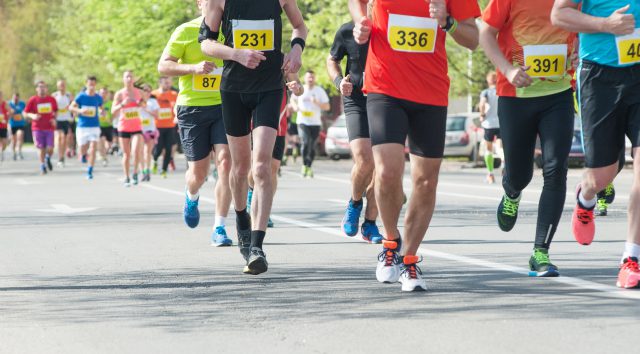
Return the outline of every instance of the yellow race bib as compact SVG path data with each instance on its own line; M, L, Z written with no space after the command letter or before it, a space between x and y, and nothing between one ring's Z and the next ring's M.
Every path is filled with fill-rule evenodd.
M161 120L169 120L173 118L173 116L171 108L160 108L159 113L158 119Z
M200 92L220 92L220 84L222 76L222 68L217 68L210 74L193 74L193 83L192 87L193 91Z
M142 120L143 127L144 126L149 126L151 122L149 118L146 118Z
M314 116L314 113L311 111L302 111L301 113L303 117L310 118Z
M5 119L5 115L1 113L0 114L0 124L4 124L6 123Z
M388 29L388 41L392 49L396 51L419 53L433 53L435 50L435 45L437 38L437 34L438 24L436 20L429 18L392 14L389 14Z
M525 65L530 67L526 74L533 78L555 78L564 76L566 71L567 51L567 44L560 44L558 45L531 45L523 47Z
M274 44L274 20L262 20L258 21L248 20L232 20L234 49L249 49L263 51L271 51L275 49Z
M129 108L127 109L123 109L123 113L125 121L126 120L141 120L139 108Z
M13 120L17 122L21 121L23 120L23 116L20 114L14 114L13 116Z
M623 65L630 64L640 63L640 29L636 29L632 34L624 36L616 36L616 42L619 60L619 65Z
M37 113L40 114L47 114L52 113L53 110L52 107L51 103L42 103L37 105Z

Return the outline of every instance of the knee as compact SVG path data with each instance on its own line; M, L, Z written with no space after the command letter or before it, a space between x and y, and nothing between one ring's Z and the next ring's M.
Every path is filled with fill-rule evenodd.
M437 189L438 179L437 175L427 175L423 176L420 176L414 179L413 186L415 192L420 193L435 193Z
M402 172L404 171L399 171L399 169L390 168L389 166L382 166L376 169L376 183L383 185L389 185L396 184L402 181Z
M229 152L227 151L223 151L225 152L220 153L217 158L217 168L219 173L222 174L229 174L231 170L232 166L231 157Z
M253 169L253 177L256 184L262 184L268 181L271 181L271 165L268 163L267 163L260 162L256 163Z
M358 153L353 156L355 157L354 158L355 164L359 172L364 174L368 174L372 172L374 168L374 162L373 158L370 154L362 153Z
M239 178L246 178L251 171L251 166L250 162L240 161L235 161L235 162L231 164L231 162L229 158L230 169L237 180L238 177Z
M553 187L566 188L566 183L567 177L568 167L565 163L564 165L555 165L552 167L545 167L543 171L544 185L546 187Z

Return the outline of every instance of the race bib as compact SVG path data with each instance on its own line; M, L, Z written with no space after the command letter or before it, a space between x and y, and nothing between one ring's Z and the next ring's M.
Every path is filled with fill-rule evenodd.
M546 78L561 77L565 75L567 56L567 44L560 44L558 45L531 45L523 47L524 55L524 61L525 65L530 67L526 73L533 78Z
M87 111L87 114L83 114L83 116L88 117L95 117L97 113L97 110L95 106L83 106L82 109L82 111Z
M169 120L173 118L173 116L171 108L160 108L159 113L158 119L161 120Z
M49 114L53 111L51 103L42 103L37 105L37 113L40 114Z
M64 108L63 109L59 109L58 112L58 114L66 114L70 111L68 109Z
M301 112L303 117L310 118L314 116L314 113L311 111L303 111Z
M403 15L389 14L388 29L388 41L392 49L396 51L419 53L433 53L435 50L435 46L437 35L438 24L436 20L430 18L410 16Z
M151 122L149 118L146 118L142 120L143 127L144 126L149 126Z
M640 29L636 29L632 34L624 36L617 36L616 38L617 52L618 50L619 65L631 64L640 63Z
M133 108L123 109L123 111L124 119L129 121L130 120L140 120L141 117L140 114L139 108L135 107L137 108Z
M14 114L13 116L13 120L17 122L21 121L23 120L23 116L20 114Z
M249 49L263 51L270 51L274 50L274 20L262 20L258 21L248 20L232 20L234 49Z
M1 113L0 114L0 124L2 124L6 123L5 119L5 115Z
M193 83L192 87L193 91L202 92L220 92L220 84L222 76L222 68L217 68L210 74L197 74L193 75Z

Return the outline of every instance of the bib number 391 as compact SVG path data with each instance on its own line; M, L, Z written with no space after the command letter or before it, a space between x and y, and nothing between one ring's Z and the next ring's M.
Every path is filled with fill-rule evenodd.
M541 78L546 78L561 77L565 75L567 52L567 44L561 44L559 45L532 45L523 47L525 64L530 69L526 72L530 77Z
M220 89L220 84L222 76L222 68L217 68L210 74L205 74L201 75L199 74L193 75L193 91L202 92L218 92Z
M388 41L392 49L396 51L419 53L433 53L435 49L435 45L437 37L437 31L438 25L436 20L429 18L401 15L389 14L388 29Z
M249 49L263 51L270 51L274 50L274 20L262 20L258 21L248 20L232 20L233 34L233 43L235 49Z
M640 29L636 29L632 34L624 36L620 36L616 37L616 42L618 54L619 61L619 65L623 65L630 64L640 63Z

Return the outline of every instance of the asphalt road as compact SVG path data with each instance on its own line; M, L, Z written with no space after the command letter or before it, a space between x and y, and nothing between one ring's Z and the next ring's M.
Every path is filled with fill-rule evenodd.
M399 285L378 284L375 279L375 266L380 247L342 236L339 226L349 193L349 161L318 161L313 180L298 177L299 163L284 168L272 215L277 227L269 230L265 247L270 265L269 273L258 276L242 275L242 260L236 248L217 248L209 246L213 212L213 182L206 183L203 194L201 227L191 231L182 223L183 167L164 180L154 176L151 183L124 189L116 160L108 168L96 167L95 180L87 182L77 161L46 176L38 176L34 152L30 151L25 161L0 164L0 353L176 353L264 352L319 353L427 352L432 353L606 353L635 352L640 324L640 290L616 289L617 263L624 245L631 170L625 169L616 181L617 197L608 217L598 218L596 240L590 247L579 246L571 236L569 218L573 201L571 195L551 251L552 260L560 267L562 276L554 279L527 278L527 262L532 248L537 204L542 180L539 170L524 195L519 222L510 234L497 229L495 211L501 195L501 186L483 184L483 170L467 168L458 162L447 162L442 169L436 213L421 249L423 271L430 291L422 293L401 293ZM582 171L571 170L568 182L570 195ZM233 220L228 229L235 240Z

